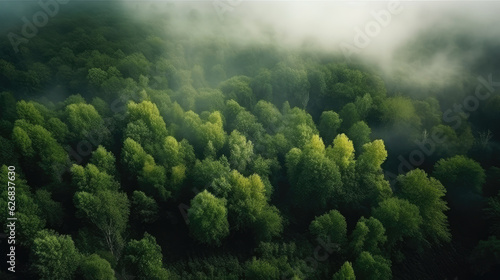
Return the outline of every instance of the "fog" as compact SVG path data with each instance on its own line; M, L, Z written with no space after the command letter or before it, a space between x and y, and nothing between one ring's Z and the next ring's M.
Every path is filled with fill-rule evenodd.
M348 63L354 60L367 62L381 69L386 80L398 76L398 83L427 88L432 87L437 90L450 85L465 73L477 69L476 62L490 55L484 51L486 45L497 45L500 37L500 19L497 14L500 3L496 2L451 1L396 1L390 2L368 1L216 1L178 1L166 2L158 1L148 2L124 1L130 14L139 19L150 19L152 10L158 14L168 14L170 19L168 29L184 35L195 42L197 38L224 37L227 42L246 44L275 44L282 48L305 49L341 56Z
M222 40L235 44L273 44L281 48L304 49L320 53L337 55L346 62L361 61L379 68L381 75L388 84L393 80L400 84L436 91L464 79L464 73L492 74L494 67L492 58L496 56L488 52L497 48L500 32L500 19L497 14L500 2L449 1L396 1L390 2L368 1L225 1L221 0L193 1L142 1L114 0L117 7L124 8L126 15L135 20L142 21L165 20L165 32L182 36L194 43L198 40ZM1 36L7 41L6 30L20 31L23 22L21 17L29 17L40 8L37 1L0 1ZM86 1L74 0L60 6L61 13L66 11ZM101 1L91 1L96 4Z

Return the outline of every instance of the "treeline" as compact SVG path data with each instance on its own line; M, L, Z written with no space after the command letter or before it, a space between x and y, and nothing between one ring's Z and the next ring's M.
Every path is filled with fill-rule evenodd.
M500 205L497 135L485 132L475 123L493 122L498 116L498 99L496 95L469 120L463 116L459 125L445 121L439 99L432 97L419 99L397 92L388 92L382 79L364 65L347 65L334 56L317 56L307 52L263 45L239 46L222 38L191 39L186 35L163 31L170 24L168 15L146 20L126 18L124 13L103 5L96 9L88 5L54 18L41 34L19 47L20 52L14 55L8 42L0 45L0 107L1 183L7 182L8 166L16 166L17 235L19 262L18 276L24 279L149 279L442 279L459 275L490 275L498 272ZM425 154L425 161L415 165L412 152L423 147L433 151ZM453 259L445 269L424 259L438 256ZM408 160L413 171L400 173L400 156ZM0 209L7 209L7 189L0 198ZM1 211L0 217L6 222L8 211ZM418 266L428 266L429 271L418 271ZM437 134L442 141L429 142ZM91 10L93 18L84 15ZM471 224L481 226L470 230Z

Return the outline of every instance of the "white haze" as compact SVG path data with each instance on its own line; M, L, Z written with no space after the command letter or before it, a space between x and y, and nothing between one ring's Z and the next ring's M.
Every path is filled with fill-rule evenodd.
M148 17L152 11L159 13L165 12L174 17L167 29L186 34L194 41L198 38L206 38L212 36L223 37L228 41L244 44L255 43L274 43L287 48L308 48L322 52L337 54L342 54L340 43L353 44L357 28L363 30L368 23L374 20L372 13L386 10L389 2L369 1L241 1L233 0L234 8L226 4L230 1L220 1L216 2L231 8L219 17L213 1L176 1L128 2L132 14L140 18ZM500 18L498 14L500 2L451 1L399 1L402 11L398 14L392 14L390 23L371 39L370 43L351 58L357 57L364 61L373 62L389 76L399 73L406 73L407 82L419 83L425 86L434 85L444 86L465 71L470 62L483 55L481 47L485 41L497 42L500 37ZM401 48L411 46L427 33L440 30L445 38L451 38L454 33L467 34L471 40L476 42L475 48L457 51L457 47L451 41L430 56L409 60L404 56L395 55ZM195 14L201 24L195 24L187 18Z

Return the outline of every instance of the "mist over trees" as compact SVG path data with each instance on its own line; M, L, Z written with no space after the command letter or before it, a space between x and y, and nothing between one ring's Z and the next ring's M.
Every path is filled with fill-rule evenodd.
M295 45L296 38L281 42L280 27L264 21L254 29L269 31L260 37L255 34L224 36L228 30L249 28L242 17L234 25L221 23L217 13L210 15L199 8L178 3L98 3L59 4L60 11L27 42L18 43L16 52L10 40L0 40L0 181L7 187L12 165L15 169L16 274L6 271L9 264L3 261L0 279L417 279L495 279L500 273L500 105L496 80L496 60L499 43L487 36L475 61L469 58L467 38L478 38L471 28L446 34L446 25L430 32L416 32L415 38L393 51L396 63L390 66L360 55L348 60L337 51L328 51L312 40ZM438 63L429 56L452 46L451 56L464 56L465 65L437 83L423 68L433 71ZM7 221L11 191L5 186L0 193L0 219ZM39 10L12 4L12 12ZM0 30L6 34L20 32L10 24ZM228 19L239 16L238 6L230 6L235 12ZM1 242L2 252L11 250L7 242ZM9 233L6 222L1 232ZM479 84L483 95L476 95Z

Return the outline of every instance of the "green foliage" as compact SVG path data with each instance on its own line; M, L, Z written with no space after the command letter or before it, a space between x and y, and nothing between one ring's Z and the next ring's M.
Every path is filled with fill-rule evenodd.
M169 271L162 267L162 255L160 246L156 243L156 239L151 235L146 232L141 240L132 240L128 242L124 250L123 265L126 271L137 277L137 279L144 280L162 280L169 279Z
M349 250L352 255L359 255L362 251L366 251L372 254L382 254L383 247L387 239L385 232L386 231L384 227L380 221L373 217L367 218L361 217L358 221L355 227L350 236Z
M250 78L245 76L235 76L221 83L219 87L223 94L225 95L226 99L233 99L247 109L251 109L255 103L255 97L252 90L250 86Z
M276 133L278 128L281 126L282 119L283 117L280 111L271 103L264 100L258 101L253 110L253 112L257 118L259 122L263 124L263 125L269 133Z
M87 78L90 84L97 87L101 85L107 78L108 74L104 71L99 68L92 68L88 70L88 73Z
M148 155L144 150L141 145L132 139L128 137L124 142L122 150L122 160L124 165L129 173L133 175L137 175L144 165L145 162Z
M386 230L388 245L392 247L397 243L402 241L406 238L414 239L418 240L422 234L420 228L423 223L423 220L418 207L416 205L412 204L406 200L393 197L394 198L389 198L381 202L378 207L374 208L372 211L372 216L381 222Z
M439 160L435 165L433 175L449 190L457 189L458 190L468 190L477 193L482 193L482 186L485 181L485 173L480 164L475 161L464 156L456 156L451 158Z
M393 97L385 99L381 107L381 111L382 115L381 117L382 121L386 123L395 127L409 126L415 128L420 128L421 124L421 120L417 114L414 106L412 100L406 97Z
M28 159L34 160L45 174L46 175L56 181L60 181L60 177L64 171L68 158L68 157L65 151L52 136L51 133L41 126L28 123L24 120L16 120L13 133L13 139L22 155Z
M246 279L257 280L257 279L268 280L279 279L279 270L271 264L265 261L256 259L254 258L247 266L247 268L245 272L245 275Z
M315 134L304 147L303 150L293 148L286 156L286 162L288 178L292 186L291 190L292 192L294 203L304 209L313 209L320 210L325 208L327 204L335 204L337 198L337 201L342 193L342 183L339 169L333 160L326 156L325 147L320 137Z
M388 181L384 177L383 171L381 167L382 163L387 159L387 152L383 140L375 140L371 142L363 145L363 150L356 163L356 171L358 178L360 188L364 190L363 197L372 205L392 196L392 190Z
M85 168L81 166L74 164L71 169L72 179L73 184L79 191L83 191L93 193L100 191L110 190L111 191L117 191L119 187L118 181L117 183L112 176L103 171L101 172L96 166L92 164L88 164Z
M211 188L214 194L227 199L229 212L228 216L231 225L237 229L244 228L253 228L257 238L261 240L268 240L275 236L278 236L283 231L283 221L277 208L268 204L266 194L266 189L259 175L255 174L245 177L235 170L225 177L219 178L213 181Z
M356 279L353 268L351 263L346 261L342 266L339 271L334 274L332 278L334 280L354 280Z
M71 279L73 276L77 268L80 261L80 255L74 245L73 241L70 236L64 235L60 235L46 231L40 231L37 235L33 242L33 247L31 248L34 258L32 265L40 278L38 279Z
M91 255L83 258L80 265L78 272L81 276L82 279L89 280L112 280L116 279L114 271L111 266L110 263L96 254Z
M361 118L354 103L347 103L342 109L339 114L342 121L341 127L345 130L346 130L356 123L361 120Z
M190 231L194 238L203 243L214 245L220 245L222 239L226 237L229 233L229 224L227 218L226 200L217 198L206 190L195 196L191 202L191 207L188 211L189 225Z
M157 151L157 147L155 150L155 144L164 140L167 135L166 125L156 105L149 101L143 101L139 103L131 102L127 105L128 120L129 122L124 132L125 138L131 138L143 146L148 153L153 153Z
M225 157L221 157L221 158L217 160L210 158L206 158L202 161L197 160L194 166L193 171L193 175L194 187L205 187L210 185L214 179L215 179L229 175L230 171L229 163Z
M332 143L333 139L337 136L337 133L342 123L342 119L340 119L340 117L336 112L332 111L323 111L320 118L319 127L318 126L319 130L321 136L327 144Z
M9 197L12 197L12 190L7 188L8 182L12 182L8 177L12 178L6 165L1 166L0 181L5 183L5 188L1 191L0 206L4 209L10 209L14 202L15 209L14 213L17 220L15 221L16 229L16 243L26 247L31 246L36 233L44 228L46 223L42 210L36 202L36 197L33 197L30 188L25 180L17 174L14 181L15 185L15 199L13 202ZM10 216L7 210L0 213L0 216L5 222ZM4 232L10 232L9 228L7 227L8 223L7 222L2 225ZM11 184L8 186L13 187L14 185Z
M307 72L303 69L298 68L283 62L279 62L271 74L271 80L273 93L279 93L294 106L298 106L304 108L307 104L309 97L309 93L308 93L310 86L307 76ZM284 100L275 95L274 100L279 102ZM289 64L296 63L293 62Z
M347 225L346 221L344 217L339 211L335 210L331 210L325 214L317 217L312 221L309 227L310 232L317 238L338 244L342 248L346 246L347 240Z
M253 159L254 154L253 151L253 145L251 141L247 141L245 136L240 134L239 132L235 130L231 134L228 139L230 154L229 161L232 167L242 173L246 171L248 163L249 165Z
M103 146L99 145L97 149L93 152L92 151L92 156L90 160L90 162L102 171L105 172L110 175L114 175L116 174L116 170L115 163L116 159L112 153L107 151Z
M64 215L64 211L63 207L61 203L53 200L50 192L46 190L41 189L36 191L34 198L36 204L40 210L40 217L46 221L48 226L52 228L57 228L61 226L63 222Z
M354 265L354 270L358 279L377 280L383 280L392 279L391 261L386 259L381 256L377 255L372 255L368 252L364 251L358 257Z
M80 103L75 104L71 104L67 106L65 112L65 116L67 120L70 132L74 135L74 140L79 141L89 138L90 136L97 137L94 135L98 135L104 142L100 143L108 143L104 141L109 141L110 136L110 132L104 125L103 121L101 117L97 111L92 105L88 104Z
M347 136L351 139L352 139L355 149L356 150L361 151L362 146L367 143L370 142L370 138L371 130L367 124L363 121L359 121L351 126L347 132Z
M158 219L159 215L159 208L156 202L153 198L147 196L144 192L138 191L134 191L131 198L131 220L134 220L140 223L153 223Z
M354 147L352 141L344 134L338 134L333 141L333 146L328 148L326 152L328 157L332 159L335 163L338 166L344 170L348 168L354 164Z
M42 125L44 121L44 119L40 112L37 110L32 102L27 102L23 100L22 100L17 103L16 109L17 107L17 114L20 119L24 119L28 122L34 125Z
M500 262L500 241L494 236L489 236L488 240L481 240L478 244L474 249L470 258L473 264L473 266L477 274L482 275L489 271L493 266L497 266Z
M422 224L424 234L430 241L437 242L451 242L451 235L448 226L448 221L445 213L449 208L444 200L446 190L440 182L432 177L428 178L424 170L416 169L404 175L398 176L397 180L399 188L398 196L407 200L418 207L421 215L425 223Z
M134 53L129 55L121 60L117 68L122 73L138 81L139 75L146 75L149 73L151 64L142 53Z
M163 11L160 4L140 5L141 16L123 21L124 10L105 4L96 9L91 5L77 5L51 20L50 27L25 44L18 45L15 56L9 55L5 43L0 54L0 183L12 181L16 184L16 250L32 252L18 261L18 278L63 279L110 279L135 277L139 279L356 279L392 279L391 261L404 261L404 255L417 251L423 255L397 265L395 277L407 272L414 278L429 278L422 268L435 245L468 275L462 256L489 229L490 238L480 241L472 253L471 261L477 273L487 278L497 270L500 226L500 199L497 188L499 96L491 96L475 111L473 99L461 105L478 82L474 70L464 70L449 83L434 83L432 79L419 79L424 83L408 83L407 77L422 78L421 67L404 67L381 79L372 64L361 60L346 65L339 56L314 51L311 41L298 49L278 47L280 36L267 29L269 44L236 42L224 36L224 26L213 37L204 26L207 16L193 8L184 15L192 26L200 26L199 33L175 31L178 24L176 11ZM435 58L436 46L458 35L437 33L430 40L404 45L396 58L426 63ZM424 170L436 161L432 178L419 168L397 177L392 187L383 173L395 172L400 156L416 160L418 150L426 154ZM342 253L321 262L314 248L326 240L340 244ZM0 209L9 209L9 189L0 190ZM438 245L452 240L446 216L453 217L453 246ZM74 235L79 254L69 236L43 230L45 227ZM16 180L9 179L7 165L16 167ZM480 78L483 87L476 97L485 96L488 85ZM466 223L486 218L486 227ZM430 269L444 279L446 268ZM178 209L189 224L180 226ZM10 213L1 210L0 218L5 221ZM489 69L473 63L470 69ZM158 243L165 247L165 263ZM461 42L453 52L460 57ZM494 49L486 41L484 50ZM158 242L146 230L157 234ZM483 167L491 169L486 178ZM185 237L188 228L193 238Z
M53 136L59 143L64 143L69 135L69 130L66 124L59 119L54 117L52 118L51 118L45 123L45 127Z
M75 193L74 199L74 203L77 210L77 215L82 218L96 228L104 240L107 247L114 256L119 255L122 247L123 239L122 235L126 228L129 216L129 201L125 193L120 193L106 190L95 193L81 192Z
M215 151L217 151L222 148L226 140L226 134L223 128L223 123L221 114L217 111L210 113L205 122L195 113L191 111L187 111L184 116L184 124L185 128L184 135L189 142L192 143L196 151L203 151L210 141L211 141Z

